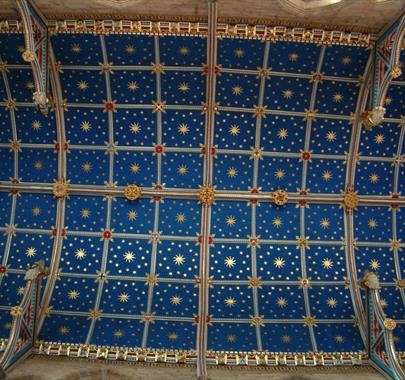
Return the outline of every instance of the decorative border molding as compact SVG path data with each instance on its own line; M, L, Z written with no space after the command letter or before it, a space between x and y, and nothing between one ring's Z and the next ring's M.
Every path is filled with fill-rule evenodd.
M234 22L218 22L216 32L218 39L223 37L254 39L274 41L282 41L309 42L328 45L348 45L370 47L374 45L376 37L373 33L351 32L294 26L277 26L266 24L258 24L234 20ZM169 35L176 35L206 37L208 32L208 22L173 21L119 20L99 20L95 19L81 20L72 19L70 20L48 20L48 30L50 35L61 33L119 34ZM11 20L0 21L0 33L17 33L22 31L21 21Z

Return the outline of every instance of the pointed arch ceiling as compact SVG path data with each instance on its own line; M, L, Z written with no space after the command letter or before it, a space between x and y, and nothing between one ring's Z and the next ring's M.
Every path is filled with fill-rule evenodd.
M26 266L41 258L54 265L55 255L59 258L58 275L40 337L43 341L166 349L195 350L199 308L199 287L202 222L202 207L197 201L197 189L204 181L204 165L207 38L180 36L61 34L51 37L56 71L52 95L63 104L45 118L33 106L31 98L32 74L29 66L21 60L22 34L0 34L1 79L0 84L0 152L1 184L20 183L50 186L61 174L71 181L72 193L60 211L50 191L1 191L1 257L4 273L0 277L0 335L7 338L10 307L18 304L23 284L22 275ZM377 200L403 191L404 115L403 77L391 85L386 102L387 112L383 127L367 130L355 122L366 105L358 96L365 91L371 50L365 47L231 38L218 39L215 101L219 105L214 115L212 183L222 195L209 210L208 350L223 351L324 352L354 352L365 349L357 323L361 312L354 301L361 296L350 282L368 269L380 274L387 314L398 320L398 337L404 336L404 293L396 288L396 280L404 275L402 214L399 208ZM173 189L172 197L147 196L130 203L122 197L96 193L98 189L115 188L116 192L131 182L145 189ZM345 234L349 222L339 197L349 184L371 203L361 203L354 213L351 234ZM292 194L313 196L314 201L291 201L280 208L268 200L249 200L248 194L269 193L281 188ZM54 231L62 214L61 239L55 246ZM54 145L62 142L58 128L64 125L64 154ZM352 234L354 245L349 249L348 235ZM405 348L403 339L398 339L399 348ZM317 196L330 199L319 203ZM349 175L348 161L354 168Z

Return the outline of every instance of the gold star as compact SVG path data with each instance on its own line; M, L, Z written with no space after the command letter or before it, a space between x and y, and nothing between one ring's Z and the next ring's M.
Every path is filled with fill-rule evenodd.
M385 101L384 99L384 103L385 105L389 105L392 103L393 99L394 98L389 97L386 97Z
M187 166L183 164L184 165L180 165L177 169L177 173L180 175L186 175L188 171L188 170Z
M41 213L41 209L38 207L34 207L32 210L32 215L35 216L39 216Z
M369 181L374 184L378 182L379 178L378 174L374 173L372 173L369 177Z
M123 303L124 303L128 302L130 298L129 294L125 293L121 293L118 297L118 300Z
M289 55L289 60L293 62L297 61L299 56L297 53L292 53L290 54Z
M331 269L333 266L333 261L331 259L327 258L322 260L322 265L324 269Z
M232 93L235 95L241 95L243 92L243 88L240 86L236 86L232 87Z
M27 258L28 257L32 257L36 255L37 251L34 247L29 247L26 251Z
M322 218L324 219L321 219L320 224L321 228L326 229L330 227L330 220L326 218Z
M136 163L134 163L130 165L130 168L131 172L135 174L139 172L140 170L140 165Z
M129 251L125 252L124 256L124 260L127 262L132 262L134 260L135 256L133 252Z
M336 335L334 338L337 344L338 343L343 343L344 341L344 337L340 335Z
M78 291L74 290L70 290L68 293L68 298L74 300L78 298L80 293Z
M75 255L76 259L83 259L86 255L86 251L84 249L80 248L75 251Z
M81 50L81 48L79 44L75 44L71 45L71 51L75 53L79 53Z
M70 331L70 329L68 327L64 326L63 326L58 329L58 330L61 335L65 335L69 333Z
M278 138L283 140L284 139L288 137L288 130L284 128L280 129L279 129L277 133Z
M120 330L118 330L114 332L114 337L119 338L123 337L124 336L124 332Z
M92 168L92 164L88 162L86 162L81 166L83 171L83 172L87 173L91 172Z
M240 128L237 125L233 124L235 125L231 125L231 127L229 129L229 134L233 136L237 136L240 132Z
M188 125L183 123L178 126L178 132L183 135L188 134L189 130L189 129Z
M35 87L33 82L31 81L30 81L26 83L26 88L30 90L33 90Z
M288 89L283 91L283 96L285 99L289 99L293 97L294 93L292 90Z
M136 220L138 215L136 211L132 210L130 210L127 214L127 216L128 220L132 221Z
M179 48L179 52L181 55L185 55L189 54L190 51L188 47L183 46Z
M283 335L281 338L281 339L283 342L284 343L290 343L291 341L291 337L287 335Z
M32 128L36 131L38 131L42 126L40 122L36 120L32 123Z
M386 300L381 298L380 301L381 306L384 308L388 306L388 304Z
M285 260L282 258L278 257L273 260L274 267L275 266L277 268L283 268L285 264Z
M178 213L176 216L176 222L181 223L185 222L186 221L186 217L184 213Z
M130 131L135 134L139 133L141 130L141 125L140 127L139 123L133 123L131 124L130 125Z
M236 218L233 216L228 216L226 219L226 224L229 226L234 226L236 223Z
M83 209L79 212L81 213L81 217L85 219L89 218L90 214L91 216L91 211L88 209Z
M227 174L229 178L234 178L236 177L238 173L236 168L232 167L227 170Z
M80 125L81 130L85 132L87 132L91 130L91 124L87 121L83 121Z
M332 173L329 171L323 171L322 175L322 179L325 181L329 181L332 177Z
M245 54L244 50L240 48L239 48L235 50L234 49L234 53L235 57L240 58L244 56Z
M40 161L36 161L34 164L34 168L37 170L41 170L43 167L43 163Z
M372 229L376 228L378 224L376 220L377 219L372 218L370 219L369 219L368 223L368 227Z
M125 47L125 51L129 54L133 54L135 51L135 47L132 45L128 45Z
M25 291L25 287L19 287L17 291L18 296L19 295L23 295Z
M85 81L80 81L77 83L77 87L81 90L83 91L88 89L88 83Z
M327 303L328 307L332 308L336 308L337 304L338 303L336 299L330 297L330 298L327 299Z
M176 295L174 296L172 296L170 300L171 304L176 305L178 305L182 302L182 298Z
M236 300L234 298L230 297L229 297L225 299L225 304L227 307L231 307L235 306L236 302Z
M233 257L229 256L224 260L224 262L226 266L226 267L231 268L232 268L236 265L236 261Z
M228 342L232 343L236 341L236 336L232 334L230 334L226 336L226 338L227 342Z
M284 170L280 169L279 169L275 171L275 177L279 180L283 179L285 177L285 173Z
M183 265L185 261L185 259L183 255L179 254L175 256L173 260L176 265Z
M277 228L280 228L281 227L283 223L281 218L279 217L277 217L273 219L272 222L273 226Z
M168 334L168 339L174 341L172 340L177 340L179 337L180 336L176 333L173 332Z
M333 95L333 101L336 103L338 103L342 101L343 97L343 95L339 93L337 93Z
M329 142L334 142L336 139L336 133L332 131L328 131L326 135L326 140Z
M385 138L383 134L379 134L374 137L374 141L378 144L382 144L385 140Z
M380 264L378 260L374 259L370 261L370 268L374 270L378 270L380 268Z
M287 300L283 297L279 297L276 302L278 306L282 308L286 307L288 303Z
M190 89L190 88L188 84L189 83L183 82L178 86L179 91L180 91L184 93L189 91Z
M139 89L139 85L136 83L138 82L132 81L128 83L127 88L131 91L135 91Z
M350 63L351 61L351 57L347 56L343 57L341 61L342 63L342 64L346 65Z

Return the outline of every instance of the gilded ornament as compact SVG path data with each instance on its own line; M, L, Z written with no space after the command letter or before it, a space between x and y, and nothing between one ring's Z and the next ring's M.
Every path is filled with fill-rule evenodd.
M137 200L141 197L142 193L142 189L136 185L132 184L128 185L127 185L124 190L124 197L129 200L132 201Z
M20 306L15 306L10 309L10 314L14 317L16 317L22 314L23 310Z
M209 185L199 185L198 202L201 204L211 206L215 201L215 189L213 186Z
M397 78L401 76L402 72L401 68L400 66L396 66L391 70L391 74L392 78L396 79Z
M250 315L250 326L264 326L264 316L254 316Z
M307 316L305 317L304 318L304 325L308 327L315 327L317 326L316 321L316 317L312 316Z
M30 63L34 61L35 59L35 55L32 51L28 50L26 50L22 53L22 57L24 61Z
M390 331L394 330L396 327L396 321L390 318L386 318L383 323L386 329Z
M93 309L94 310L89 310L89 312L87 316L87 319L98 320L102 319L101 318L101 314L103 310Z
M53 186L53 190L52 190L54 197L58 198L60 199L69 198L68 194L68 190L69 182L71 181L67 181L63 178L60 179L56 180L55 179Z
M273 201L276 205L281 206L285 205L288 201L288 194L285 190L281 189L279 189L272 193L272 197L271 195Z
M344 194L344 203L347 209L351 210L356 209L357 206L359 202L359 198L356 191L350 190Z

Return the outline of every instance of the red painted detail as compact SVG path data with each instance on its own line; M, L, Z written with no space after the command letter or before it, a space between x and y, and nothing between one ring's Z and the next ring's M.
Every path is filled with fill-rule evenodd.
M16 184L20 183L19 179L15 178L14 177L11 181L11 183Z
M159 145L158 145L156 146L155 147L155 151L157 154L161 154L162 153L164 149L163 146Z
M199 316L195 316L194 318L194 322L197 323L199 323L200 319L200 317Z
M105 108L109 111L113 110L114 108L114 104L112 102L109 102L105 103Z
M103 238L106 239L110 239L112 235L111 231L107 230L103 232Z
M5 265L1 265L0 268L0 274L5 274L7 271L7 267Z
M303 207L307 205L307 202L305 201L299 201L298 204Z
M302 152L301 157L303 161L308 161L311 157L311 156L310 152Z
M208 238L208 242L210 245L213 244L214 241L212 237L211 236Z

